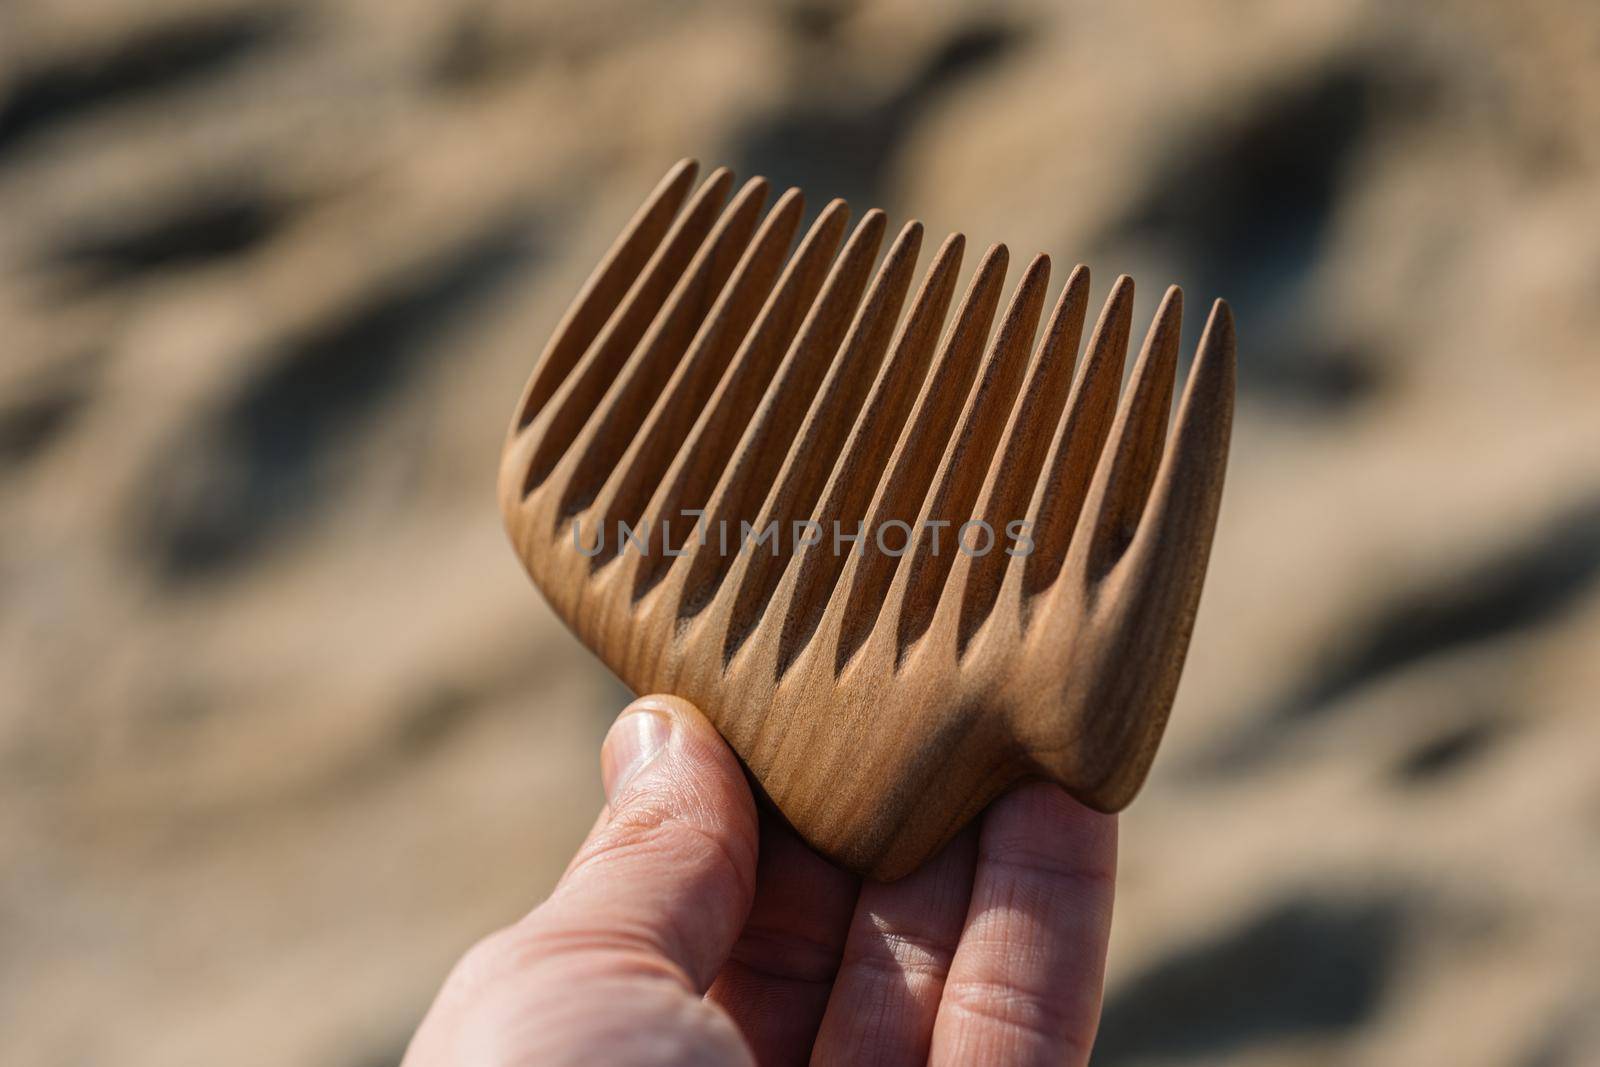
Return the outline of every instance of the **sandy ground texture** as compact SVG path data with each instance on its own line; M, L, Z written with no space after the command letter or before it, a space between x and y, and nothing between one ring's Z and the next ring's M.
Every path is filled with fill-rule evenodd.
M599 806L595 747L624 696L540 603L504 542L492 490L504 422L546 333L611 235L662 171L682 154L868 206L1013 249L1091 265L1097 300L1122 271L1136 276L1145 320L1167 281L1187 287L1190 346L1210 298L1228 296L1240 317L1242 403L1211 577L1168 739L1146 791L1129 812L1099 1064L1434 1064L1552 1067L1600 1062L1600 261L1600 5L1361 3L781 4L478 0L10 0L0 23L0 1063L21 1064L391 1064L454 955L540 898Z

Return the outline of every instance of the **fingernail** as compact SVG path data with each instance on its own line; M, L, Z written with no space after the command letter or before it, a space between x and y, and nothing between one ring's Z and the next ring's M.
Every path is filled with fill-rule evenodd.
M655 709L644 707L627 710L613 725L608 733L602 748L602 779L608 801L616 797L638 773L656 757L665 746L671 735L672 725L667 715Z

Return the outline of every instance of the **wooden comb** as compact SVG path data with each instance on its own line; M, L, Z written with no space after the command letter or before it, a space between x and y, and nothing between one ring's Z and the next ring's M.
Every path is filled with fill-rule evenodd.
M912 871L1000 793L1024 779L1052 779L1089 806L1110 812L1127 805L1144 780L1169 713L1192 629L1217 514L1231 426L1236 350L1230 310L1219 300L1211 311L1170 438L1166 441L1179 345L1182 292L1167 290L1118 405L1134 292L1130 278L1114 283L1081 361L1076 360L1088 299L1088 270L1075 268L1036 343L1051 267L1043 255L1029 263L993 331L1009 254L999 245L984 255L946 329L965 241L946 239L907 305L922 239L920 223L907 223L875 269L887 218L873 209L847 237L847 205L830 202L789 256L804 206L792 188L762 217L768 184L755 178L731 197L733 175L717 169L693 193L694 162L675 166L640 208L557 326L521 398L503 455L498 490L511 540L536 584L573 631L634 691L679 694L705 711L782 814L821 854L859 873L890 880Z

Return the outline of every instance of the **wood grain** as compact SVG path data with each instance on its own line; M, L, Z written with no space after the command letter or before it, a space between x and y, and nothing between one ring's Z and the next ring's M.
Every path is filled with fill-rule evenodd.
M733 175L719 169L694 189L695 164L684 160L652 192L557 326L521 397L502 458L499 495L509 534L532 579L575 633L634 691L677 693L705 710L784 817L822 854L859 873L890 880L912 871L1000 793L1023 780L1049 778L1101 811L1125 807L1146 778L1176 690L1204 578L1225 470L1234 395L1235 337L1227 304L1214 304L1169 435L1182 315L1182 292L1169 288L1118 400L1131 329L1132 280L1117 279L1078 360L1089 305L1089 271L1076 267L1047 318L1051 262L1041 255L1027 264L1002 310L1008 250L998 245L982 257L952 315L965 241L953 235L938 248L914 293L923 227L908 223L882 253L888 220L874 209L847 234L849 209L830 202L789 255L804 210L799 190L789 190L763 215L767 184L756 178L732 195Z

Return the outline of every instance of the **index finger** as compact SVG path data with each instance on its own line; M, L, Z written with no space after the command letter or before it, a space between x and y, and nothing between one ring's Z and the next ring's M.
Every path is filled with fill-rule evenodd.
M973 891L963 933L944 986L929 1062L1087 1063L1098 1021L1116 867L1116 817L1091 811L1054 785L1028 785L995 802L984 819Z

